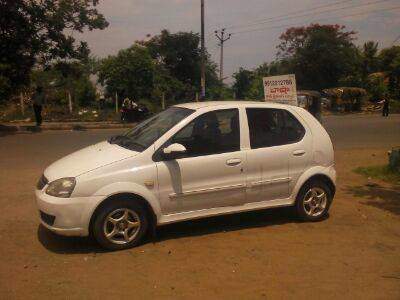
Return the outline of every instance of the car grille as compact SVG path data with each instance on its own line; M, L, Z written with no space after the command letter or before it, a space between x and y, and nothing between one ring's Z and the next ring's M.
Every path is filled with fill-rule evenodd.
M38 190L42 190L48 183L48 180L43 174L38 181L36 186Z
M54 224L55 220L55 216L45 213L41 211L40 212L40 216L42 220L42 221L51 226Z

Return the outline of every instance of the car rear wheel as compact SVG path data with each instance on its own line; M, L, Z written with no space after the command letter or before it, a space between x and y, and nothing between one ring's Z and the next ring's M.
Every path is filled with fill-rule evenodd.
M148 221L145 209L140 205L131 201L120 201L116 200L105 205L96 216L93 227L93 233L96 240L105 248L112 250L120 250L130 248L139 245L147 231L148 225Z
M327 184L320 180L314 180L307 183L303 186L298 194L296 204L296 208L297 214L302 220L309 221L318 221L323 219L327 216L332 200L332 193Z

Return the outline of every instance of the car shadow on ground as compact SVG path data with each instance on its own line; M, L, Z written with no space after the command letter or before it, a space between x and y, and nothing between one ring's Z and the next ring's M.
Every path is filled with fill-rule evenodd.
M187 237L193 237L222 232L227 232L253 228L271 226L298 222L292 208L274 208L271 209L234 214L187 221L162 226L158 227L154 236L149 235L145 243L156 243L171 239L177 239ZM42 225L39 225L37 232L39 242L49 251L60 254L82 254L108 252L97 244L93 238L89 237L65 237L54 234Z
M296 217L291 208L275 208L271 209L247 212L195 220L186 221L163 226L159 227L157 230L157 241L162 241L170 239L177 239L187 237L192 237L224 232L228 232L253 228L264 227L299 222Z
M400 186L394 185L388 187L384 187L380 185L376 184L371 185L353 186L348 186L346 190L355 196L363 199L362 204L371 206L388 211L397 215L400 215Z
M73 237L61 236L54 233L49 230L40 224L37 230L37 234L39 242L48 250L55 253L62 254L80 254L95 253L106 252L106 250L102 249L95 241L92 237Z

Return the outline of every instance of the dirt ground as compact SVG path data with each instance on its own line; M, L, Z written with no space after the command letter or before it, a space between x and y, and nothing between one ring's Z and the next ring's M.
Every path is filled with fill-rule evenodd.
M54 154L35 148L17 147L11 155L5 144L0 147L2 154L0 185L3 194L0 198L1 211L0 226L0 299L59 298L77 299L118 298L128 296L134 299L164 298L171 299L203 298L258 299L315 299L351 298L356 299L400 299L400 187L374 180L370 180L352 172L355 167L382 164L386 162L388 148L356 148L336 150L336 158L338 177L338 189L328 219L317 223L302 223L295 220L289 209L277 209L233 215L169 225L158 229L158 238L134 249L117 252L104 252L92 240L85 238L69 238L56 236L39 225L32 188L44 167L62 152L62 144L53 147L60 153Z

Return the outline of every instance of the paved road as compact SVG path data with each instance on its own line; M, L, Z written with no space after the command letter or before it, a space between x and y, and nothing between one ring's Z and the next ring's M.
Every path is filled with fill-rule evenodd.
M323 122L333 141L336 150L354 148L391 147L396 146L400 146L400 114L384 118L374 115L325 116ZM14 164L17 163L23 151L29 150L34 152L35 157L42 159L46 157L47 160L59 157L86 146L108 138L110 136L125 132L120 129L112 130L65 131L45 131L41 133L7 135L0 138L0 152L3 156L7 153L8 159L12 160Z
M388 118L384 118L379 115L358 115L336 116L328 116L324 118L323 123L325 127L330 134L336 149L363 148L400 146L400 114L392 115Z
M104 252L90 239L57 237L39 225L33 191L34 185L44 168L55 160L73 151L121 132L117 130L98 130L78 132L62 131L0 136L0 211L0 298L11 299L65 298L74 299L122 298L128 296L142 299L165 298L175 299L198 298L222 299L315 298L336 299L340 297L360 299L371 298L400 299L399 273L400 249L399 229L400 223L400 189L380 182L376 185L366 185L367 179L354 173L353 169L358 166L385 163L387 149L400 143L400 114L386 119L376 116L329 116L324 122L334 141L339 182L337 194L328 219L318 223L297 223L286 209L281 209L241 214L174 224L158 229L158 243L147 243L137 248L118 252Z

